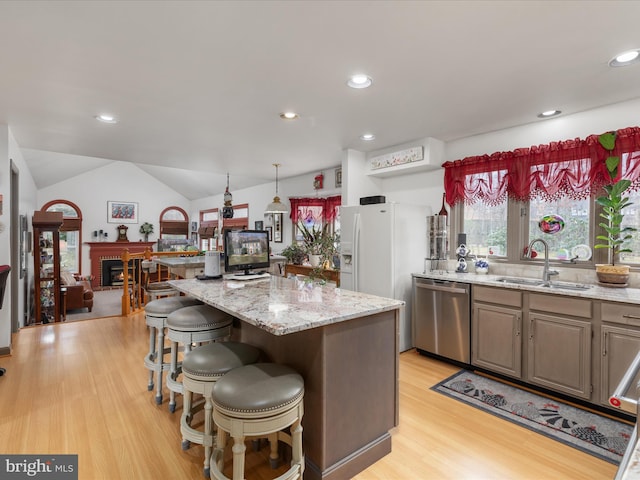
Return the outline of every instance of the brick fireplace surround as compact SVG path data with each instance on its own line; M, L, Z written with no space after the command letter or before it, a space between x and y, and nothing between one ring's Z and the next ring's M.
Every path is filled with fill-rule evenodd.
M120 259L125 248L129 250L129 253L143 253L146 248L152 249L156 242L85 242L91 248L89 253L91 266L91 274L93 277L91 284L94 289L102 286L102 260L116 259Z

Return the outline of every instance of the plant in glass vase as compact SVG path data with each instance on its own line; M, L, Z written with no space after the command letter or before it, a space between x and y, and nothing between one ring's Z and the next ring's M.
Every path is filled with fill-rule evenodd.
M616 265L616 258L620 253L631 252L629 248L625 247L625 242L631 239L633 234L637 229L629 226L623 227L622 223L624 216L622 210L632 204L628 196L624 196L625 191L631 186L631 181L627 179L616 179L619 173L618 169L620 162L620 157L613 154L616 138L616 132L608 132L599 136L599 143L610 153L605 162L611 183L603 187L606 194L596 198L596 202L603 208L600 216L606 221L599 224L606 234L595 236L601 242L594 245L596 249L608 248L611 264L596 264L596 274L601 285L622 286L627 284L629 276L629 265Z

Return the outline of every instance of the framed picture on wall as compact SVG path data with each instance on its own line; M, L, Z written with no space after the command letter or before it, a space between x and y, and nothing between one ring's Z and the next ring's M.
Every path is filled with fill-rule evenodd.
M264 222L262 221L255 221L255 230L264 230Z
M138 208L138 202L108 201L108 223L126 223L135 224L139 223Z
M282 243L283 241L282 237L283 213L274 213L273 216L273 241L276 243Z
M269 241L273 241L273 228L270 226L268 226L264 229L268 232L269 240Z

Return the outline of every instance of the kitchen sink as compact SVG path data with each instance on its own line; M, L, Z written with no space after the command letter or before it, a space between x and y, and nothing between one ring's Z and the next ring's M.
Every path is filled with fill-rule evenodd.
M521 285L542 286L544 282L538 279L525 278L513 277L503 277L496 279L497 282L515 284Z
M593 285L563 282L552 282L548 285L545 285L543 281L539 279L512 277L503 277L496 279L497 282L510 284L523 285L536 286L554 289L560 289L578 291L589 290Z
M560 282L553 282L547 287L554 289L562 289L578 291L587 290L593 287L592 285L584 284L568 283Z

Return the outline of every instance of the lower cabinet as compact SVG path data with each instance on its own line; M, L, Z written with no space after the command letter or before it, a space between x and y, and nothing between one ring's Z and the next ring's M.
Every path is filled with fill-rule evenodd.
M591 396L591 322L539 313L529 313L528 344L528 356L527 381L553 390L589 400Z
M487 286L473 285L472 292L471 345L471 363L475 366L557 392L611 408L609 399L640 349L640 305L596 300ZM640 396L640 387L628 393L632 396ZM640 385L640 372L631 384Z
M518 378L522 376L522 314L521 310L478 303L474 303L472 318L472 363L476 365L498 373Z
M600 403L609 407L609 399L630 365L640 350L640 307L636 305L602 302L602 323L600 336L601 344L601 357L600 370L601 376ZM640 372L630 384L637 386L640 381ZM639 397L640 389L629 391L630 396Z

